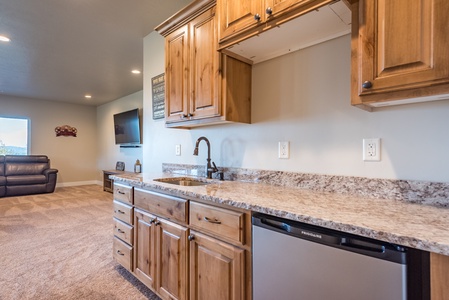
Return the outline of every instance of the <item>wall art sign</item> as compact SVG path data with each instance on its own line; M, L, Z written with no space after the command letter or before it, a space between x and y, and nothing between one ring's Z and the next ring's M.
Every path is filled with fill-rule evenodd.
M77 137L77 129L74 127L67 125L63 125L61 126L57 126L55 129L56 137L63 136L68 136Z
M165 73L159 75L152 78L152 91L153 111L153 119L160 119L165 117Z

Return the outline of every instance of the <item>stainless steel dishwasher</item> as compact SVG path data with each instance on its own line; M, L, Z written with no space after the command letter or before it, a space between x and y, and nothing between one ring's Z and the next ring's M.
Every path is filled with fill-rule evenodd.
M253 300L271 300L275 299L292 300L407 300L407 278L406 250L402 247L293 221L283 219L261 214L254 214L252 222L253 238Z

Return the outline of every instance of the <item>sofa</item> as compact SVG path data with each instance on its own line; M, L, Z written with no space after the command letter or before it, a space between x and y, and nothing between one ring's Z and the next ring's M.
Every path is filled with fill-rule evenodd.
M56 184L58 169L50 169L50 161L46 155L6 155L4 156L0 156L0 197L26 195L32 194L49 193L54 192Z

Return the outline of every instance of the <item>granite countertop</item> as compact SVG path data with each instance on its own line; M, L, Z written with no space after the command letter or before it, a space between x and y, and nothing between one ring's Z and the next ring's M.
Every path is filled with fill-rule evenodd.
M449 255L449 212L447 208L443 208L388 199L377 199L327 192L319 192L300 188L276 186L267 184L232 181L220 181L212 180L210 184L201 186L180 186L157 181L153 179L181 176L166 173L111 175L112 179L128 183L134 186L179 196L199 199L246 209L341 231L401 245L441 254Z

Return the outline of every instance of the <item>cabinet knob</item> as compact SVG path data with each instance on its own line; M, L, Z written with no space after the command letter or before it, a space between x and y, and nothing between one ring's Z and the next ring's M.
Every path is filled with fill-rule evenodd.
M194 235L189 235L188 238L189 241L193 241L195 239Z
M258 23L261 19L261 18L259 14L255 14L254 17L254 18Z
M155 219L154 224L156 226L160 224L160 221L156 220Z
M370 81L366 81L362 83L362 87L366 89L368 89L372 87L372 83Z
M182 120L187 118L189 116L185 114L181 114L183 115L180 115L180 117Z
M186 116L190 119L194 116L192 113L190 113Z
M266 10L266 14L270 16L271 16L273 12L271 7L267 7Z

